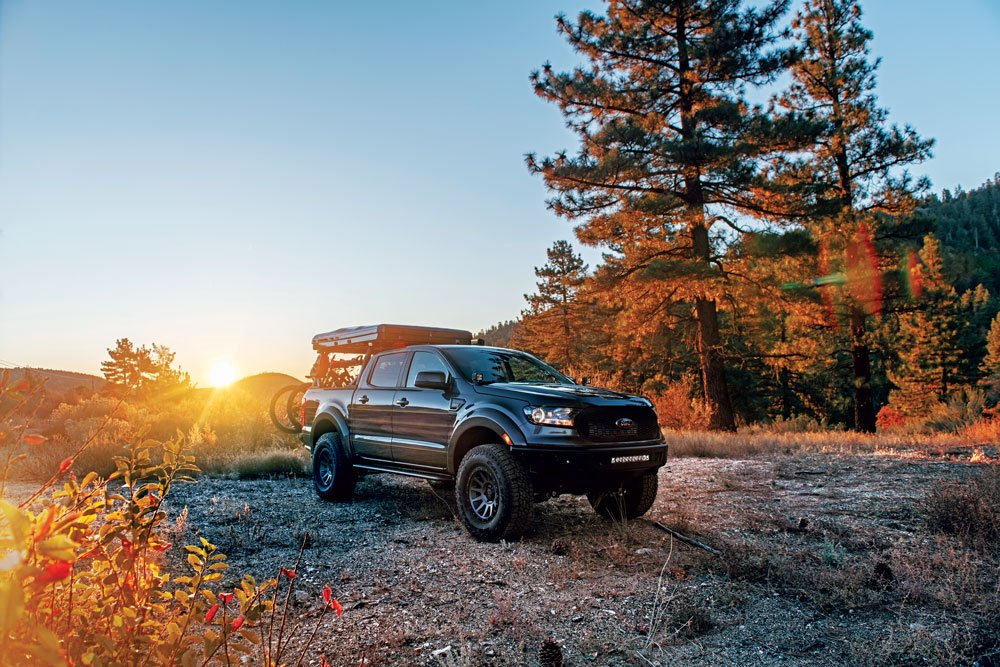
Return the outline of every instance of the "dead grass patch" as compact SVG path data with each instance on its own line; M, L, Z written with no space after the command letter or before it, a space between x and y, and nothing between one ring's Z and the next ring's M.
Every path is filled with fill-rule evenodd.
M939 482L931 489L923 503L922 510L926 526L932 532L954 536L964 544L981 550L985 549L996 550L1000 541L1000 466L988 466L970 479L964 481L954 480Z

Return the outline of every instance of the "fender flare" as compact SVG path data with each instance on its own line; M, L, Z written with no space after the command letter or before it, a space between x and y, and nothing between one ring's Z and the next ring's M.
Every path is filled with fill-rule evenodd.
M493 432L501 442L504 434L509 437L514 446L522 446L526 444L526 438L521 429L509 415L499 409L491 408L486 408L476 411L462 420L456 427L449 442L448 455L448 469L450 473L456 474L458 465L458 456L464 454L460 446L463 436L471 430L478 428L484 428Z
M341 445L345 453L349 458L352 454L349 444L349 431L346 420L340 411L335 408L327 408L317 414L314 419L310 436L312 447L314 447L318 439L317 433L321 435L331 431L337 432L341 440ZM317 428L325 422L334 428L331 429L327 428Z

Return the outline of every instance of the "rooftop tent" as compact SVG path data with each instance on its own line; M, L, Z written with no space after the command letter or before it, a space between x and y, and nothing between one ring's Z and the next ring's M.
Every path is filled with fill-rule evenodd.
M421 344L443 345L448 344L470 344L473 335L469 331L453 329L389 324L372 325L340 328L332 331L315 335L312 340L313 349L319 352L329 352L351 354L364 354L381 350Z

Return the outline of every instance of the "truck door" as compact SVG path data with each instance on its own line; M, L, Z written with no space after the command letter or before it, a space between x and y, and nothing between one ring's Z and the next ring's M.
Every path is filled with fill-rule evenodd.
M417 388L414 384L417 374L422 371L440 371L450 378L452 374L446 363L436 352L424 351L415 351L409 365L404 386L397 391L395 397L396 408L393 420L393 456L396 463L438 470L446 470L448 444L453 428L459 403L455 400L451 390Z
M354 450L360 458L377 460L392 461L392 448L391 444L393 424L394 395L400 382L404 361L408 352L402 351L393 353L382 354L374 357L360 379L350 410L350 428Z

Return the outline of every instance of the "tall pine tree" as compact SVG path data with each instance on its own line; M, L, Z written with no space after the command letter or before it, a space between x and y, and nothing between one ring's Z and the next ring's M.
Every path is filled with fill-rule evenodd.
M566 369L580 362L583 335L581 311L587 306L577 301L577 295L587 276L587 266L567 241L559 240L547 252L548 260L544 266L534 268L538 280L536 293L524 295L529 305L523 314L515 339L516 344L541 355L548 361Z
M995 406L1000 399L1000 314L996 315L990 327L986 341L986 355L981 366L981 370L984 376L983 383L989 392L988 399Z
M875 431L870 332L870 318L881 311L880 266L875 247L888 214L899 215L912 209L914 195L930 186L925 180L913 182L904 167L928 159L932 142L922 139L909 125L902 128L889 124L887 111L879 107L875 94L877 61L870 57L868 45L873 35L862 25L860 5L854 0L806 0L793 19L793 29L800 42L801 56L792 67L792 84L777 101L778 105L813 122L819 131L817 140L804 149L805 159L792 152L776 159L777 169L795 194L790 210L809 215L808 226L821 246L818 273L846 275L847 285L842 291L844 315L848 326L854 393L854 420L856 429L869 432Z
M555 196L549 203L557 213L580 223L576 230L581 241L611 250L606 267L620 280L655 280L659 302L687 303L696 323L696 340L704 397L712 408L712 428L735 429L735 417L727 380L718 306L730 277L722 266L724 235L712 232L715 224L729 222L722 209L748 206L756 160L762 149L753 130L759 118L742 97L746 84L770 81L784 64L784 53L775 49L775 24L787 9L787 0L777 0L757 9L745 8L740 0L619 0L609 3L606 16L584 11L575 23L561 16L557 20L559 31L590 64L559 74L548 65L531 76L537 95L558 105L581 144L578 154L539 159L529 154L528 167L543 177Z
M922 293L919 307L899 317L899 329L897 333L898 363L895 369L889 372L889 378L896 387L889 396L892 404L904 414L911 416L926 415L934 404L945 401L962 381L959 367L962 354L961 344L962 312L958 295L946 279L938 241L929 234L920 253Z

